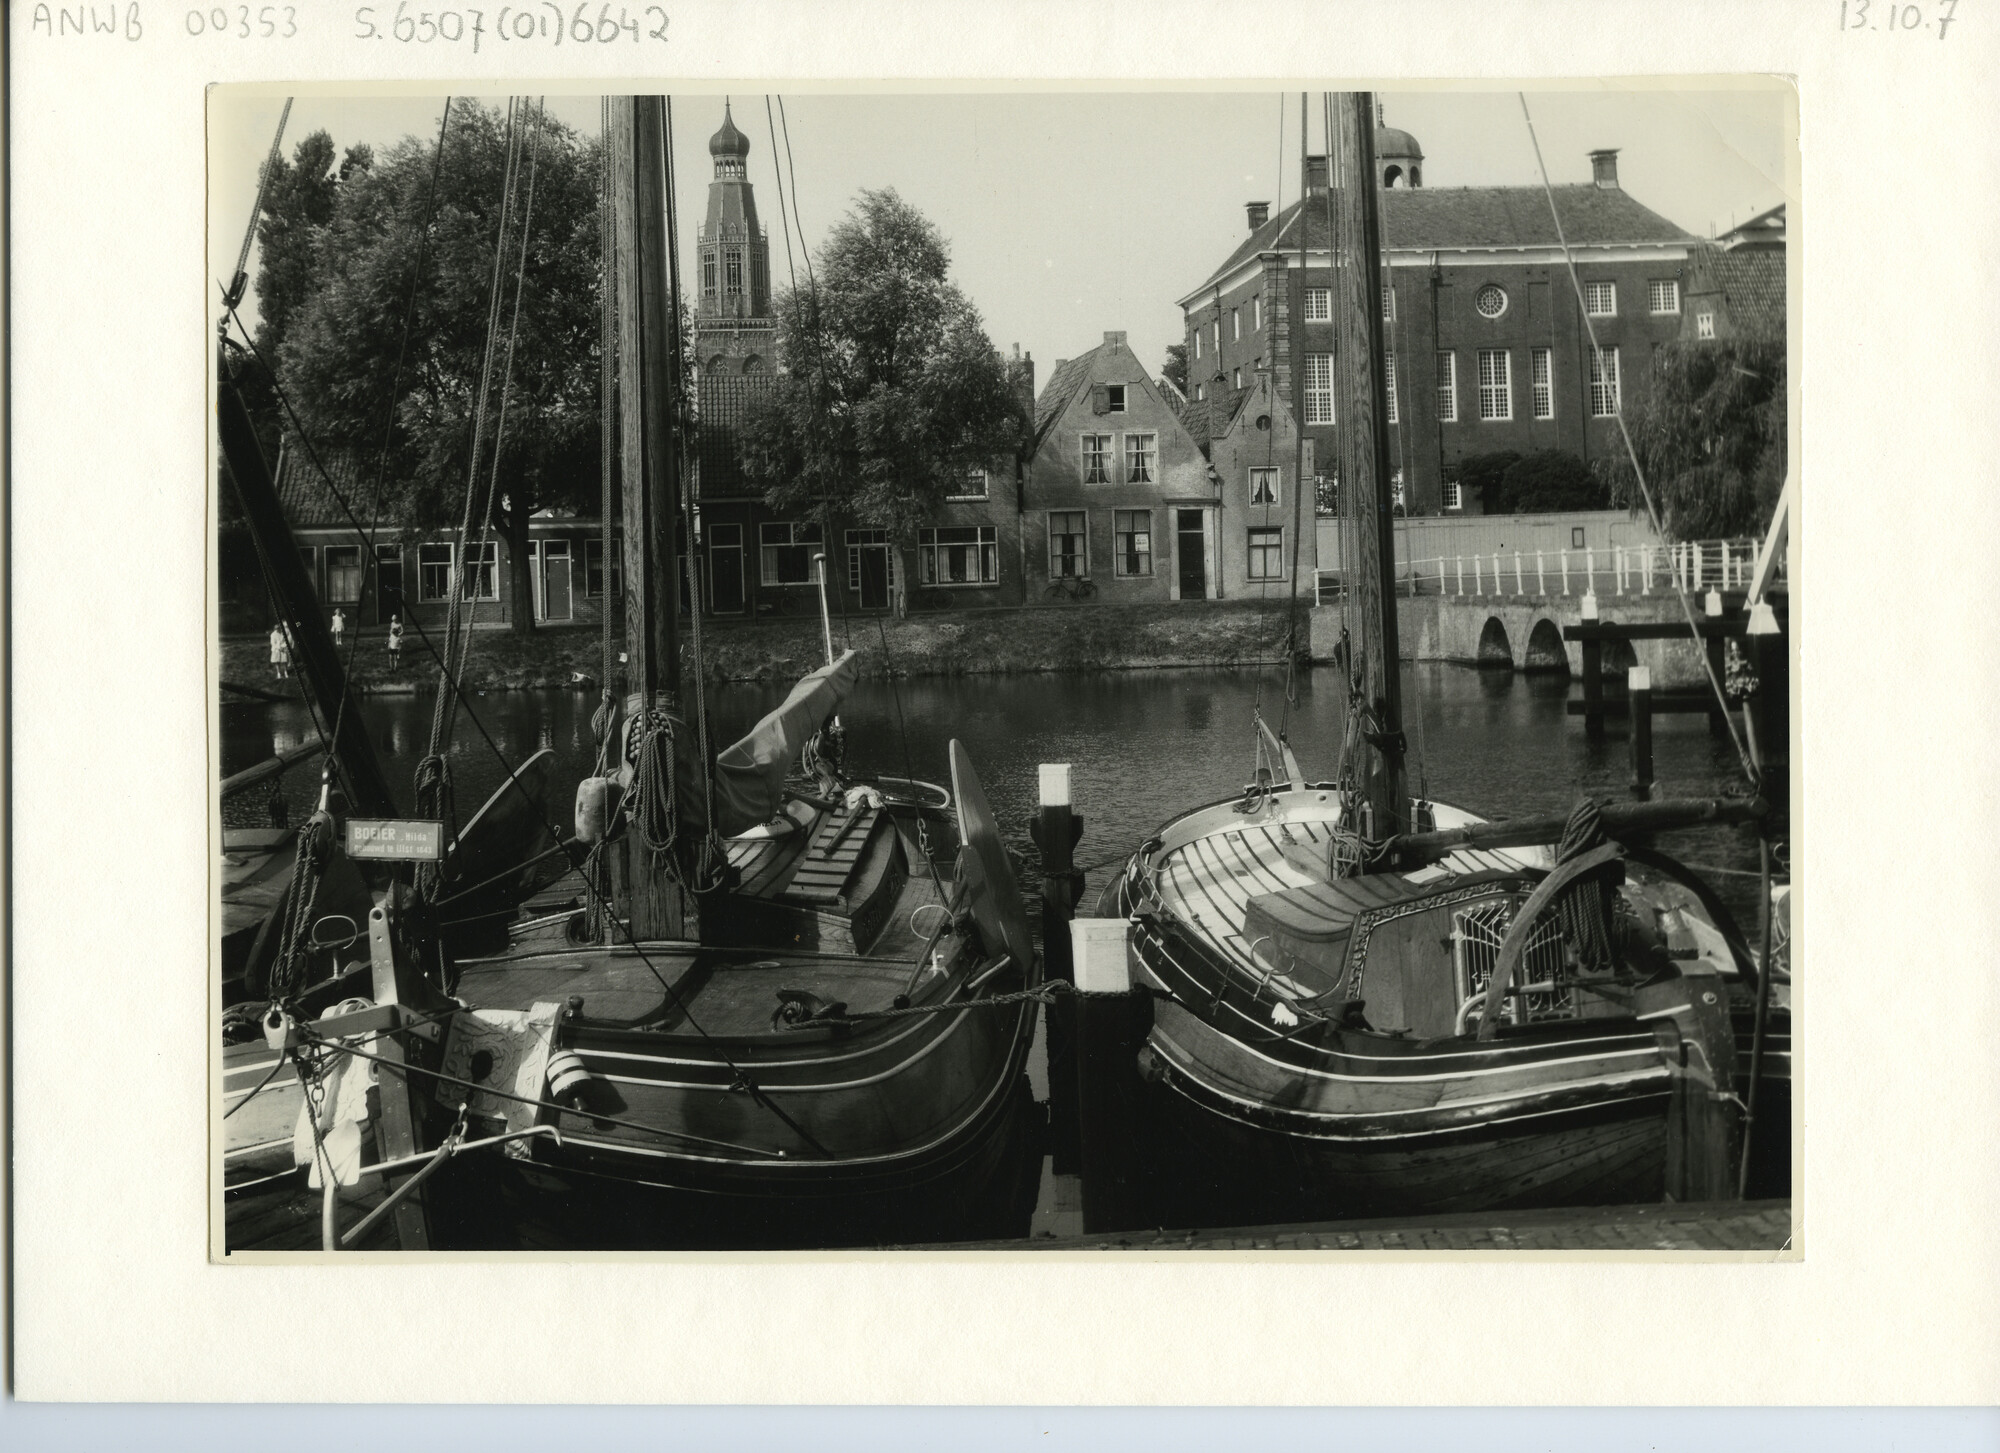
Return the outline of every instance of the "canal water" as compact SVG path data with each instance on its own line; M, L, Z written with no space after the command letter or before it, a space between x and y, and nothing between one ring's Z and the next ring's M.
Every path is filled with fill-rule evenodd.
M1027 867L1026 891L1037 888L1027 826L1035 811L1038 763L1067 762L1073 767L1073 797L1086 823L1076 862L1090 867L1093 892L1137 845L1177 812L1239 792L1252 773L1255 717L1286 730L1308 778L1331 775L1343 725L1341 677L1334 667L1302 672L1289 703L1281 670L1169 670L931 678L863 682L845 708L851 770L947 781L946 746L954 736L965 744L992 805ZM1433 663L1411 663L1403 673L1412 788L1489 818L1565 811L1581 796L1628 798L1627 743L1616 724L1596 743L1564 708L1574 688L1567 679ZM471 722L461 715L450 754L459 812L468 816L505 778L487 738L513 762L547 746L559 757L550 804L558 825L568 825L570 784L589 770L596 754L589 721L598 704L594 692L516 691L474 696ZM1740 790L1740 773L1728 738L1711 736L1704 716L1689 714L1655 718L1655 768L1660 796L1694 796ZM228 704L222 711L221 769L225 775L313 737L314 726L303 704ZM1742 829L1718 828L1674 834L1666 848L1693 865L1722 869L1711 881L1747 928L1757 920L1756 843ZM406 797L414 767L427 748L432 696L363 697L360 708L395 789ZM712 685L709 697L717 748L733 740L784 697L789 683ZM290 772L284 789L292 822L310 810L317 783L309 767ZM265 822L269 799L260 789L225 805L226 824Z

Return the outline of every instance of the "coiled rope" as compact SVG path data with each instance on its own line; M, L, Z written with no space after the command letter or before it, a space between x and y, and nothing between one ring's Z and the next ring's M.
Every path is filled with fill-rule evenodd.
M678 790L674 767L675 729L673 719L662 707L651 707L633 723L633 749L634 780L631 790L631 828L650 855L655 869L668 868L679 834Z
M1566 941L1575 948L1582 972L1609 970L1614 961L1603 882L1593 876L1576 882L1560 894L1555 905ZM1558 864L1570 862L1601 846L1606 840L1598 804L1587 798L1577 802L1567 821L1555 855Z

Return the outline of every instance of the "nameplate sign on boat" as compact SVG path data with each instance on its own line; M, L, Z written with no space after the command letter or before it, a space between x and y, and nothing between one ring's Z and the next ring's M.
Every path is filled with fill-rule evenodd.
M404 820L348 819L346 825L346 852L351 859L366 859L437 862L443 857L443 823L435 820Z

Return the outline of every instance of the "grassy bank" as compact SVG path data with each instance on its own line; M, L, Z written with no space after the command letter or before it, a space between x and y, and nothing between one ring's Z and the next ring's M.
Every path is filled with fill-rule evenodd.
M1285 632L1285 601L1202 602L1167 607L1086 605L930 614L904 620L864 617L833 621L836 646L852 645L863 657L863 675L943 676L1013 672L1067 672L1174 667L1232 667L1270 661L1280 656ZM576 674L596 680L603 671L598 628L545 628L526 634L482 629L474 638L465 683L475 689L528 689L571 685ZM819 623L809 618L703 622L703 657L710 679L738 681L788 679L821 663L824 653ZM414 631L406 635L401 670L391 672L380 631L364 635L353 668L356 687L364 691L413 690L434 678L432 658ZM272 687L265 636L223 641L222 679L267 689Z

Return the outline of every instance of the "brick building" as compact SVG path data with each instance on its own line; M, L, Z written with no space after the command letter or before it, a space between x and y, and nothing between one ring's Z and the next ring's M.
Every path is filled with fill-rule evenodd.
M1457 476L1464 457L1500 450L1564 449L1588 461L1617 448L1615 410L1639 401L1654 348L1679 336L1694 238L1621 190L1614 151L1593 152L1593 182L1552 189L1584 292L1583 309L1568 278L1547 198L1539 185L1425 189L1421 147L1408 133L1380 126L1376 133L1385 273L1384 336L1389 383L1390 447L1398 498L1409 514L1478 509ZM1192 421L1197 434L1235 417L1242 393L1267 369L1281 398L1299 398L1324 489L1338 457L1333 402L1333 288L1326 158L1308 158L1306 198L1271 217L1267 202L1247 203L1247 236L1202 283L1178 300L1183 311ZM1603 352L1593 358L1585 325L1586 308Z

